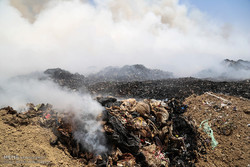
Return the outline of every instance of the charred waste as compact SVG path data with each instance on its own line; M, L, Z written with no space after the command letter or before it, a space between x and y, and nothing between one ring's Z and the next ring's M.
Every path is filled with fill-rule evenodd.
M130 98L130 97L139 98L162 99L171 98L184 99L192 94L196 94L200 95L206 92L211 91L215 93L220 93L237 96L241 96L246 98L250 98L250 93L249 89L250 85L249 79L244 80L230 81L215 81L210 79L205 80L191 77L187 78L151 79L153 80L143 77L139 79L135 77L133 72L130 74L130 70L126 72L127 77L128 81L114 77L116 72L111 70L108 77L106 82L104 79L96 80L96 78L92 76L88 77L78 74L73 74L67 71L60 69L49 69L44 72L49 75L49 77L62 86L67 87L71 89L81 90L82 89L86 90L95 96L100 94L109 95L117 97ZM129 74L131 75L131 81L129 81ZM136 65L131 67L135 67ZM125 66L124 68L129 66ZM96 75L99 76L100 74Z
M106 144L109 149L105 152L100 152L91 150L74 138L74 133L84 127L84 122L78 121L72 121L75 113L57 113L50 104L45 104L38 105L28 104L29 110L24 113L19 113L10 107L2 108L5 113L10 115L4 122L14 127L25 126L29 124L39 124L44 127L53 129L54 137L50 138L50 143L53 147L58 146L59 143L65 146L70 154L74 157L78 158L84 165L111 166L194 166L200 156L205 154L206 146L200 134L192 121L188 118L182 115L186 110L187 106L175 99L164 101L149 99L145 99L141 101L134 99L127 99L120 101L112 97L98 97L96 100L102 104L105 109L96 119L101 122L103 128L98 130L102 132L106 139ZM81 129L82 134L87 133Z

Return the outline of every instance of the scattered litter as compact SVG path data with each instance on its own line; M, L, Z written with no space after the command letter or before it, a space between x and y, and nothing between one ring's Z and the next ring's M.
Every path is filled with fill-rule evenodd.
M201 122L200 127L201 129L203 124L203 126L204 132L208 134L211 138L211 145L213 149L218 145L218 143L215 139L214 137L212 128L209 126L208 121L209 120L205 120Z
M228 104L232 103L228 100L213 94L210 92L206 92L204 93L217 98Z
M52 116L49 114L48 114L44 117L47 119L48 119Z
M36 111L40 110L39 109L42 105L43 104L39 104L35 106L34 109Z

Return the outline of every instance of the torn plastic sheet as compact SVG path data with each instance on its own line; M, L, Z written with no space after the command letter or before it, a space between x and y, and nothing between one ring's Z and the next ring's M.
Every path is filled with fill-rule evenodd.
M211 144L213 150L218 144L218 143L214 137L212 128L209 126L208 121L209 120L205 120L203 121L202 121L199 128L202 128L202 124L203 126L204 132L208 134L211 138Z

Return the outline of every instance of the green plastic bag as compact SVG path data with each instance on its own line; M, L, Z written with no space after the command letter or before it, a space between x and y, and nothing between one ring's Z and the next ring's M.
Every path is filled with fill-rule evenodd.
M202 128L202 124L203 126L204 132L208 134L211 138L211 144L213 150L218 144L218 143L215 139L214 137L212 128L209 126L208 121L209 120L205 120L201 122L201 124L199 128Z

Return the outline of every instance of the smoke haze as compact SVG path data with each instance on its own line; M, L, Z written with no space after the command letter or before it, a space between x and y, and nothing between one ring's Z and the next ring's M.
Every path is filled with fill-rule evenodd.
M0 49L1 53L0 72L1 77L25 73L38 70L44 70L48 68L59 67L75 72L85 73L88 66L93 66L100 68L111 65L116 66L136 64L143 64L148 67L161 69L173 72L177 76L189 76L194 74L203 69L213 66L226 58L233 59L244 59L249 60L250 50L250 41L249 32L238 31L239 27L220 22L207 16L197 9L182 5L176 0L161 0L157 1L147 0L97 0L93 1L67 0L45 0L41 1L35 0L26 0L14 1L2 0L0 3Z

